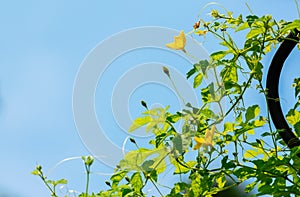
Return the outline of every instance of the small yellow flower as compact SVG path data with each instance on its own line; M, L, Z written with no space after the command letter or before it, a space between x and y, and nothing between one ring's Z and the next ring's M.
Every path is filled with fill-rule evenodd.
M215 129L215 125L213 125L211 129L206 129L205 138L200 138L195 136L194 139L196 143L194 147L192 148L195 150L199 149L201 146L205 147L205 148L209 146L212 147L212 142L214 134Z
M207 30L199 30L195 31L195 34L201 36L201 35L205 36L207 32Z
M203 144L205 143L205 139L204 138L200 138L195 136L194 139L196 143L194 147L193 146L193 150L195 150L199 149L202 145Z
M172 49L177 50L183 50L181 51L186 52L184 48L185 48L186 42L186 37L184 33L184 31L181 31L179 35L178 36L174 36L174 41L171 43L166 44L166 46Z

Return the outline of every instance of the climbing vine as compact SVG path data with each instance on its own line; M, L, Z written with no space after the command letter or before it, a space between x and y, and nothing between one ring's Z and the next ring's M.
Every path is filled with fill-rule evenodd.
M300 20L288 21L281 20L277 21L270 15L259 16L253 15L244 16L240 15L235 16L232 12L221 12L213 9L210 13L210 20L198 19L187 34L181 31L179 35L174 37L174 41L165 46L175 50L180 50L188 56L189 52L186 48L186 36L200 37L205 38L204 42L209 43L212 36L218 40L220 49L210 54L210 58L197 61L186 75L187 79L192 79L194 88L200 90L201 98L201 106L193 106L188 102L181 111L174 113L169 112L169 107L149 109L145 101L140 102L145 109L141 116L135 119L129 129L130 133L143 126L146 132L150 132L155 135L149 142L152 148L141 148L137 139L129 139L137 148L128 152L116 167L114 173L106 183L107 189L95 194L88 194L88 184L91 167L93 161L93 157L82 157L87 171L87 190L78 196L94 197L125 196L123 197L149 196L153 195L145 189L150 185L156 190L157 195L174 197L179 196L203 196L208 197L246 182L243 190L247 193L254 192L256 196L265 195L281 196L300 195L300 161L297 155L300 151L299 147L289 149L279 136L279 131L272 125L267 106L268 91L264 84L265 74L263 68L269 66L264 64L262 60L270 51L274 50L285 40L287 35L296 30L300 30ZM298 109L300 101L300 79L296 78L293 85L295 92L295 107L288 112L286 118L296 135L300 136L300 113ZM49 180L43 175L42 166L37 166L33 173L41 178L49 189L53 196L58 196L55 191L56 185L68 183L64 179L56 181ZM167 172L177 179L171 185L160 181L161 177ZM259 97L266 102L260 103L251 103L247 98L251 96ZM173 75L166 66L161 69L171 81ZM205 84L203 79L214 77L211 83ZM238 37L245 37L242 43L236 41Z

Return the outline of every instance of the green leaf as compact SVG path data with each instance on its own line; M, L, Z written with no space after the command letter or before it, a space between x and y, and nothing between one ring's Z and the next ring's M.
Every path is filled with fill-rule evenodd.
M198 73L194 79L193 87L196 88L202 83L203 75L202 73Z
M174 123L175 123L179 120L181 120L179 119L183 116L182 115L179 111L178 113L171 115L167 116L167 118L166 118L169 122Z
M295 78L294 81L293 86L295 89L295 99L297 97L300 92L300 78Z
M143 182L142 177L139 172L136 172L132 175L131 180L130 182L136 192L140 193L140 192L143 187Z
M181 194L186 193L191 189L191 186L189 184L182 182L178 182L180 183L175 183L174 186L171 191L170 194L169 194L165 197L182 197L183 195Z
M174 165L175 169L173 173L176 174L184 174L190 172L191 170L197 163L196 161L190 161L184 162L184 165L177 162L174 158L170 156L170 160L173 165Z
M150 159L154 161L153 165L149 166L149 168L151 168L156 169L158 173L160 173L164 171L166 167L165 157L169 154L167 149L163 147L157 147L159 148L147 149L143 148L139 148L138 150L131 151L126 154L124 158L120 162L120 167L125 170L130 171L141 171L141 167L144 162Z
M288 31L293 30L295 29L300 30L300 19L296 19L298 20L295 20L287 25L282 29L282 33L283 31L284 33Z
M227 162L228 160L228 155L227 155L221 160L222 168L228 169L237 167L236 166L235 164L234 161L231 161Z
M288 115L287 113L286 120L287 120L289 124L294 125L300 121L300 112L297 110L292 110L294 109L290 110L289 109Z
M173 138L172 142L173 140L173 145L175 149L176 150L177 150L179 154L181 154L185 151L183 149L182 139L180 134L178 134Z
M236 28L235 32L241 31L246 29L249 28L249 23L247 22L243 22L245 23L241 23L243 24L237 27L239 28Z
M251 150L247 150L244 154L244 156L247 160L247 158L253 158L260 154L257 150L255 150L249 149Z
M230 122L225 122L224 127L224 132L233 131L234 129L234 124Z
M205 74L210 64L209 64L208 60L200 60L198 64L195 64L196 67L198 71L200 71L201 68L202 73ZM200 66L200 69L199 68Z
M271 133L269 132L263 132L265 133L261 134L262 137L271 136Z
M40 175L40 172L39 171L35 169L35 170L32 171L31 174L38 176Z
M251 29L247 35L246 34L246 39L250 39L260 34L263 34L265 32L265 28L264 27L260 27L260 28Z
M162 133L158 135L157 135L155 139L155 142L156 148L160 146L158 145L162 145L161 144L167 136L167 134L166 133Z
M234 85L237 81L238 83L237 67L233 65L229 65L231 66L225 66L222 70L220 74L225 85L225 87L227 90L226 85L227 84L228 84L229 82L230 86L229 87L231 88L233 83ZM227 86L227 87L229 86L227 85Z
M153 119L149 116L145 116L143 117L139 117L135 119L129 129L129 132L131 132L145 125L146 124L151 122L152 120Z
M257 157L259 155L263 155L263 159L264 161L267 157L266 153L262 150L260 148L258 149L251 149L247 150L244 154L244 158L248 159L251 158Z
M266 124L267 123L266 119L261 116L260 116L258 120L254 120L253 123L255 127L260 127Z
M255 187L257 184L257 182L255 181L251 183L248 183L246 187L245 188L245 192L248 193L252 191Z
M188 80L193 74L194 74L198 71L197 70L196 68L193 68L189 71L188 72L186 75Z
M222 173L216 180L216 182L219 189L220 187L220 189L224 187L226 183L226 178Z
M174 149L178 151L178 154L182 154L187 151L191 143L192 138L191 137L192 134L189 132L187 132L182 134L176 133L176 134L172 141L173 143Z
M215 52L210 55L210 57L214 60L220 60L228 54L228 51L217 51L219 52Z
M246 111L245 118L246 118L246 122L250 122L248 121L251 120L258 116L260 112L260 109L258 105L254 105L249 107L248 107Z
M152 160L148 160L144 162L143 163L141 167L142 168L144 172L151 172L153 170L152 165L153 167L154 161Z
M246 16L247 22L250 27L258 18L259 20L259 17L255 15L248 15L250 16Z
M69 182L65 179L61 179L56 181L55 180L56 185L61 184L67 184Z
M202 110L201 111L200 113L208 119L214 119L216 120L220 117L214 113L211 109L207 108L206 108Z
M202 100L204 103L213 102L215 98L215 94L214 85L215 84L211 83L205 88L201 89L201 92Z
M294 126L295 131L297 134L297 136L300 136L300 122L297 122Z
M157 182L158 174L157 170L153 170L149 173L151 174L148 174L149 177L156 182Z
M113 183L112 185L113 187L118 185L119 183L125 176L128 172L124 170L120 171L119 171L113 174L110 179Z
M237 124L238 122L238 125L242 124L243 120L242 117L242 113L239 113L239 114L236 118L235 120Z
M199 62L193 65L194 67L185 75L187 75L187 79L191 77L191 76L197 72L203 72L201 73L205 74L207 69L209 66L209 62L206 60L200 60Z

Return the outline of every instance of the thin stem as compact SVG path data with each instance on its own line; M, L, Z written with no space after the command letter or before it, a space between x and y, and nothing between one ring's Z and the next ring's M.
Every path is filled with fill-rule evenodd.
M225 117L234 109L234 108L239 102L243 97L244 93L245 93L246 89L248 89L249 84L250 84L252 79L254 75L252 74L251 73L250 77L246 83L245 87L242 92L236 100L235 102L225 114L224 118Z
M235 147L234 157L237 164L239 164L238 155L237 142L238 141L234 141L234 149Z
M183 97L182 97L175 84L172 78L170 77L172 76L168 76L168 78L169 78L174 89L176 93L180 98L181 101L183 105L185 105L185 101Z
M267 105L266 104L267 108L267 120L269 129L271 133L272 142L274 146L275 152L276 157L278 157L278 153L276 141L275 136L273 132L270 119L271 117L270 118L269 106ZM266 92L263 88L262 82L260 81L259 80L259 85L263 92L266 102L267 104L267 97Z
M235 46L233 46L224 38L215 32L211 30L208 28L209 33L210 32L217 37L223 41L234 51L236 55L239 54L237 50L235 50L237 49L233 47Z
M43 174L40 170L40 174L39 175L42 180L46 186L50 191L51 192L51 196L56 197L57 197L56 192L55 194L55 190L52 189L46 180L46 176L45 178Z
M152 179L153 178L149 178L152 183L156 189L162 197L164 196L155 183Z
M89 182L90 176L90 170L89 166L85 165L86 173L87 174L86 179L86 191L85 194L86 192L85 196L88 197Z
M238 164L238 166L246 168L249 168L256 171L258 170L263 172L267 174L272 177L276 178L279 177L283 178L289 182L295 185L299 188L300 188L300 185L299 185L295 182L286 176L280 174L276 174L270 171L262 170L254 168L249 166L245 166L241 164Z
M199 12L198 17L200 17L200 16L207 7L211 5L215 5L220 7L224 9L227 13L229 12L222 4L215 2L212 2L205 4L201 9Z
M213 70L213 72L217 83L218 87L222 87L222 86L219 82L218 76L217 75L216 68L214 65Z
M153 169L153 170L150 171L150 173L142 171L144 170L142 168L141 170L146 178L145 182L142 188L141 189L145 187L149 179L152 183L153 183L155 187L161 195L162 196L163 196L161 192L158 187L157 187L152 179L149 175L151 175L151 174L160 164L171 152L169 152L162 158L161 159L158 163L157 163Z
M299 5L297 1L298 0L294 0L294 2L295 2L298 14L299 19L300 17L300 12Z
M245 3L247 7L249 10L249 11L253 16L254 14L248 3L247 2Z

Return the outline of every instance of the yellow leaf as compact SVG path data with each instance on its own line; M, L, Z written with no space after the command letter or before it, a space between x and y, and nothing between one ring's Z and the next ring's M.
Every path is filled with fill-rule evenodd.
M145 116L143 117L139 117L135 119L129 129L129 132L131 132L145 125L146 124L150 123L152 120L153 119L149 116Z
M299 122L300 122L300 112L298 110L294 110L293 113L287 115L286 119L288 123L292 124L290 125L294 125Z
M244 155L244 156L246 159L251 158L257 157L256 156L260 153L256 150L247 150Z
M181 31L179 35L178 36L174 36L174 41L171 43L166 44L167 47L175 50L183 50L181 51L186 52L184 48L185 48L186 42L186 38L184 32L185 31Z
M258 157L258 155L262 155L263 156L263 160L266 160L267 159L267 155L263 150L259 148L260 149L255 148L257 149L253 149L247 150L244 154L244 158L248 159L251 158Z
M271 51L271 44L269 44L265 47L265 51L264 52L266 53Z
M254 135L255 133L254 129L250 129L252 130L248 130L247 133L250 135Z
M224 188L224 187L226 183L226 179L224 175L222 175L216 179L216 181L218 188Z

